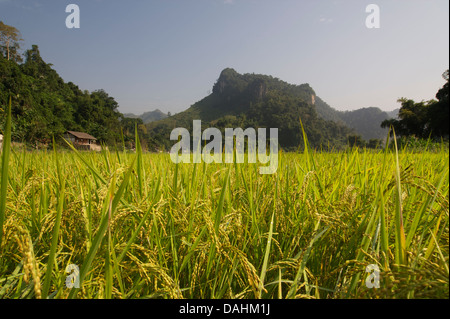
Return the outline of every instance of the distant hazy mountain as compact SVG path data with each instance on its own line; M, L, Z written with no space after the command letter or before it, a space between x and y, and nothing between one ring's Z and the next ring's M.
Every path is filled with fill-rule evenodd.
M338 111L330 106L318 97L316 97L316 110L319 116L327 120L329 120L342 123L354 130L366 140L375 139L384 139L387 135L388 130L380 127L382 122L387 119L396 117L398 113L398 109L390 112L386 112L376 107L363 108L351 111Z
M163 119L167 117L167 114L166 114L162 112L158 109L157 109L154 111L146 112L140 115L136 115L132 113L124 113L124 117L131 118L141 118L145 125L146 124L154 121L158 121Z

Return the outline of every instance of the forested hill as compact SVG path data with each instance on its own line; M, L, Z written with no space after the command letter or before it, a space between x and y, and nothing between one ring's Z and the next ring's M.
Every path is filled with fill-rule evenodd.
M99 141L110 145L121 143L123 131L125 143L133 148L135 125L138 124L138 131L145 148L150 149L170 148L173 144L169 139L171 130L176 127L184 127L190 130L194 119L202 119L202 129L213 126L223 130L227 127L279 128L279 145L286 150L295 150L303 145L301 119L311 147L339 149L346 146L348 136L357 133L367 137L363 132L350 129L360 122L368 121L363 113L353 126L344 120L346 114L339 112L341 121L333 121L322 115L320 110L334 111L322 101L308 84L294 85L268 75L254 74L240 74L230 68L223 70L212 89L212 93L196 103L187 110L170 117L159 111L146 113L136 118L127 118L118 111L118 103L103 90L91 92L82 90L71 82L66 83L51 66L42 59L37 46L33 45L31 49L26 51L23 59L12 58L8 60L0 50L0 129L3 129L5 110L9 97L12 97L12 139L32 146L38 142L45 144L50 143L53 136L57 139L67 130L86 132L96 137ZM371 118L371 126L365 125L366 129L381 130L380 125L384 118Z
M5 111L10 95L12 99L12 136L13 140L31 145L38 143L49 144L53 136L57 139L67 130L86 132L96 137L99 141L110 145L120 143L123 130L125 142L134 140L134 126L138 124L138 131L144 144L151 150L163 146L169 148L174 142L169 140L171 130L176 127L191 128L193 119L202 119L203 128L213 126L223 130L226 127L240 128L252 127L279 128L279 144L286 149L295 149L302 144L301 118L311 146L339 148L347 144L347 135L352 133L350 129L341 124L325 120L317 116L314 104L315 100L315 92L308 84L292 85L271 76L255 74L240 74L231 68L223 70L213 88L212 93L185 111L158 121L147 124L147 128L144 127L142 118L126 118L118 110L118 103L103 90L91 92L81 90L72 82L66 83L51 66L42 59L37 45L33 45L24 55L24 59L7 59L4 54L0 54L0 130L4 122ZM166 116L161 111L158 116Z
M176 127L184 127L190 129L194 119L202 119L202 129L213 126L223 130L227 127L234 128L258 127L269 128L279 128L279 145L287 150L296 149L303 141L300 119L308 136L311 147L340 148L346 145L348 135L354 133L349 128L342 124L320 118L315 109L315 92L308 84L292 85L271 76L256 74L239 74L234 69L228 68L222 71L212 90L211 94L193 105L185 111L160 121L149 123L148 128L153 136L169 136L172 129ZM159 141L167 146L174 143L162 137Z
M122 114L118 110L118 103L103 90L91 92L80 90L73 82L65 83L53 68L43 60L39 52L38 46L34 45L24 53L25 60L23 64L19 59L7 59L0 51L0 129L3 129L5 110L9 97L12 96L12 138L17 141L32 144L39 142L46 144L50 142L53 135L56 139L67 130L86 132L96 137L99 141L111 144L120 139L121 123Z
M315 105L318 115L326 120L330 120L336 122L340 122L353 129L365 140L376 139L385 139L388 133L388 129L380 127L380 123L386 120L397 117L398 109L391 112L385 112L376 107L371 107L363 108L351 111L338 111L330 106L319 97L316 97Z

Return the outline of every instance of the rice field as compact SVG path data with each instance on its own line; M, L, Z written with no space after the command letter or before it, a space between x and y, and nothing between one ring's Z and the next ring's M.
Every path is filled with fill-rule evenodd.
M307 149L301 153L280 153L277 174L260 176L257 164L173 164L168 154L143 153L138 143L136 152L108 151L97 153L62 150L29 152L10 148L6 137L2 155L0 204L0 298L184 298L199 299L248 298L252 299L305 298L335 299L356 298L449 298L449 148L419 152L381 150L377 152L357 149L334 153L316 152ZM379 288L367 288L367 265L377 265L379 269ZM79 287L68 288L68 265L77 265Z

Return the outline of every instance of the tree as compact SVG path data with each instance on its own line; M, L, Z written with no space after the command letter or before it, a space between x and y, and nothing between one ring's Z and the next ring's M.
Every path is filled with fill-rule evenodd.
M373 149L377 149L382 145L382 141L378 139L370 139L367 144L367 147Z
M399 118L403 121L404 127L406 130L406 135L414 135L417 137L422 137L426 138L429 132L428 121L428 107L433 101L425 102L421 102L417 103L409 99L403 98L398 100L402 105L402 106L399 112Z
M19 30L12 26L7 25L0 21L0 42L2 54L6 54L7 61L11 59L17 62L21 62L23 60L18 53L20 46L19 42L23 40Z
M443 136L449 137L449 107L450 109L449 100L449 70L446 70L442 76L446 81L445 85L437 92L436 97L438 101L432 104L429 109L428 113L430 124L429 122L431 132L433 136Z
M448 70L443 74L443 78L448 82L435 94L438 101L434 100L424 101L417 103L412 100L404 98L398 100L402 105L399 112L399 120L393 119L386 120L381 123L381 127L385 128L393 126L397 136L414 136L418 138L437 138L449 136L449 73Z
M365 142L360 135L349 135L347 138L349 146L353 148L353 147L357 147L362 148L366 146L366 144Z

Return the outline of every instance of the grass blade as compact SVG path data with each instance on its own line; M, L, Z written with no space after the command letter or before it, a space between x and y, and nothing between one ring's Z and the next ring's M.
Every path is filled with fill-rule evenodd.
M2 154L1 180L0 201L0 250L2 246L3 226L6 215L6 205L8 185L8 178L9 160L11 148L11 99L10 97L8 108L6 120L6 125L4 135Z
M88 254L84 263L80 271L79 280L81 286L85 277L90 269L92 263L108 228L110 217L114 212L122 196L130 178L133 169L134 159L133 162L125 176L115 196L113 196L115 185L115 180L111 183L107 198L106 197L105 203L102 214L102 220L96 235L93 241ZM80 288L73 288L69 294L69 299L75 298Z

